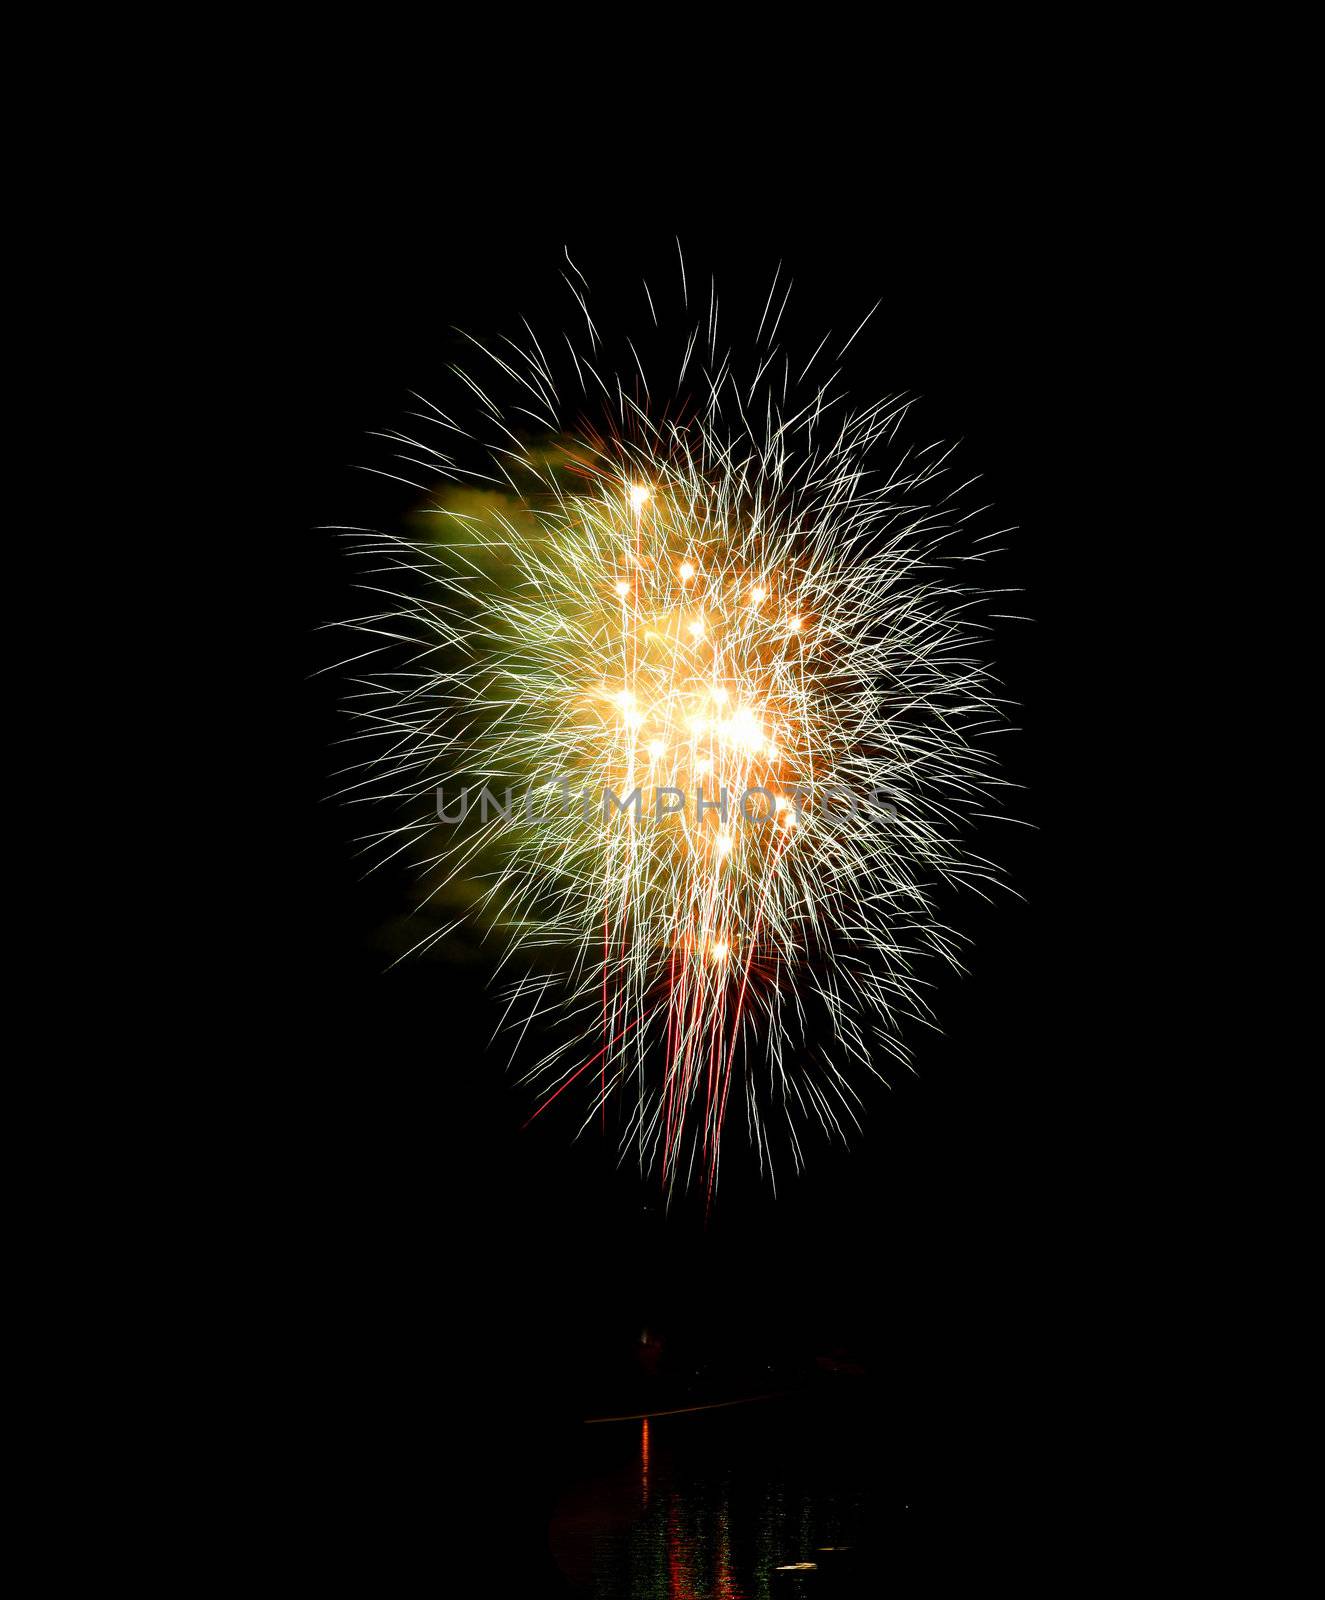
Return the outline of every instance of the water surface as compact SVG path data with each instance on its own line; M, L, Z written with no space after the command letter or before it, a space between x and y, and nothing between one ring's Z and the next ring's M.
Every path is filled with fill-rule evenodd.
M909 1573L916 1551L917 1508L899 1443L871 1405L848 1393L840 1396L795 1396L723 1409L587 1426L577 1438L550 1526L550 1549L572 1592L621 1600L660 1596L670 1600L743 1600L747 1597L878 1594L882 1577Z

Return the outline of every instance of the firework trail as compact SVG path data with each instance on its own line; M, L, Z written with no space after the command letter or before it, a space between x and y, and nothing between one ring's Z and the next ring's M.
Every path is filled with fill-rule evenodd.
M403 480L433 491L428 531L416 537L346 529L376 609L348 624L363 636L349 662L359 761L342 792L352 801L394 801L404 819L366 839L382 859L413 849L442 899L459 880L472 886L474 914L503 938L504 1018L526 1056L533 1038L554 1039L525 1070L539 1112L568 1092L580 1095L587 1126L613 1115L623 1150L671 1187L716 1182L722 1129L738 1114L767 1172L784 1151L800 1166L804 1127L837 1135L858 1124L860 1076L908 1059L901 1024L928 1017L917 971L930 955L955 964L956 937L934 914L938 885L994 882L995 869L964 846L967 825L999 782L986 744L1000 708L979 650L982 591L958 579L997 535L970 538L943 448L903 449L897 436L909 402L898 397L853 410L841 392L829 337L801 364L776 342L789 287L775 278L743 376L719 343L716 293L693 315L682 259L679 289L689 319L669 370L649 371L631 339L619 374L609 366L581 275L565 274L583 326L580 341L474 346L475 371L458 369L469 423L424 404L419 438L394 433Z

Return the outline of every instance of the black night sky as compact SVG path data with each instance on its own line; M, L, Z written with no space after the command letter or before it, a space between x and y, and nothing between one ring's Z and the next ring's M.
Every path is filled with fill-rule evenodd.
M694 214L669 203L607 204L569 175L537 204L463 191L400 208L357 181L297 187L250 262L262 368L248 375L267 427L261 499L244 540L262 582L252 604L283 641L278 793L255 796L251 829L271 898L252 914L264 984L262 1046L233 1073L234 1211L252 1245L245 1280L292 1518L320 1570L376 1581L436 1560L444 1593L598 1593L548 1560L545 1529L585 1418L651 1391L633 1361L642 1328L662 1343L667 1392L742 1393L819 1381L829 1360L857 1371L884 1503L899 1500L915 1522L877 1571L902 1580L919 1561L1043 1543L1083 1465L1109 1347L1101 1225L1114 1205L1108 1132L1128 1066L1109 1051L1099 836L1108 807L1084 753L1108 571L1099 570L1102 531L1126 513L1102 434L1121 380L1099 326L1103 243L1010 174L995 200L933 228L908 219L903 197L884 209L809 189L780 204L745 189ZM679 234L694 278L716 274L728 333L757 319L776 264L796 282L783 333L805 349L883 302L845 367L852 396L916 393L907 437L956 439L987 527L1016 525L994 577L1019 589L991 652L1015 709L1004 771L1024 788L1007 809L1034 826L992 825L985 840L1016 892L948 904L969 939L966 975L935 973L939 1033L912 1037L916 1071L870 1090L865 1130L847 1150L810 1141L805 1173L784 1175L776 1200L732 1149L712 1214L616 1168L615 1147L553 1113L522 1131L529 1101L506 1077L485 962L391 961L390 929L415 903L405 862L364 880L351 842L363 819L326 800L340 723L334 640L317 628L357 610L352 569L326 523L394 527L417 496L362 467L389 466L389 447L370 434L401 425L413 390L446 403L460 326L480 336L567 325L563 246L591 281L597 316L621 322L641 314L640 278L671 272ZM500 1550L503 1577L477 1577Z

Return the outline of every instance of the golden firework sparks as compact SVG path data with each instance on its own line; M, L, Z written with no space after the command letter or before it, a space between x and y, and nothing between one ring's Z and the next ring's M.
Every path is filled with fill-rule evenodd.
M945 451L899 452L900 399L849 410L828 374L798 394L772 340L760 345L755 380L738 385L716 342L714 311L706 362L687 354L681 384L700 406L662 405L600 373L590 350L570 348L576 410L599 390L608 414L592 435L566 429L558 380L542 344L491 358L520 401L509 414L472 375L464 381L497 434L490 461L503 490L446 491L435 500L436 538L355 533L356 547L404 575L384 609L355 621L381 659L356 660L357 711L376 750L353 790L409 801L450 785L486 788L479 828L457 834L417 816L375 837L388 853L424 838L439 878L480 877L483 914L508 938L506 1012L521 1040L535 1017L554 1026L554 1042L526 1072L545 1107L573 1085L589 1088L586 1125L621 1103L621 1140L671 1185L702 1171L713 1182L733 1090L762 1164L771 1162L778 1129L798 1165L804 1122L838 1133L857 1120L854 1075L906 1057L899 1019L926 1011L913 974L924 952L953 960L954 937L935 918L934 885L991 878L992 868L963 847L962 823L997 783L982 737L998 719L971 612L977 592L955 581L959 522L939 484ZM400 438L409 460L454 483L464 478L441 444ZM554 947L565 954L561 973L518 969L518 957ZM561 442L533 450L513 430L518 413ZM424 419L451 435L459 426L439 413Z

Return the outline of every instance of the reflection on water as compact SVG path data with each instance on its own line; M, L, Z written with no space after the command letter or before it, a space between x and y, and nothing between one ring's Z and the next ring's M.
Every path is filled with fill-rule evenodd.
M668 1600L746 1600L761 1596L876 1594L882 1575L901 1577L911 1540L912 1513L906 1476L867 1410L857 1405L789 1399L725 1410L587 1427L550 1526L550 1547L573 1592L605 1597L664 1597Z

